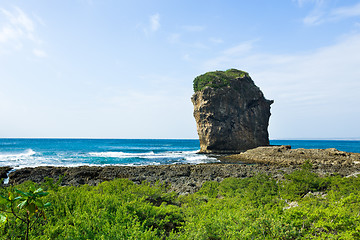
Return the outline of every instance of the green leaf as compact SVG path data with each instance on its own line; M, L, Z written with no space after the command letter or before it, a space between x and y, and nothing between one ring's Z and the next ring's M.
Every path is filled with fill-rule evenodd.
M24 198L21 196L19 196L15 198L14 201Z
M29 190L33 193L35 190L35 186L33 185L32 184L29 188Z
M44 196L48 195L48 192L39 192L37 193L36 194L36 195L41 197Z
M40 193L44 191L42 188L39 188L32 193L36 194Z
M51 206L51 203L50 202L46 202L48 203L44 204L44 208Z
M18 206L18 208L22 209L23 207L27 205L28 201L29 200L25 200L21 202Z
M7 219L6 215L5 215L1 213L0 214L0 224L2 224L6 223Z
M20 190L16 189L14 190L22 196L27 196L27 197L31 196L29 192L24 192Z

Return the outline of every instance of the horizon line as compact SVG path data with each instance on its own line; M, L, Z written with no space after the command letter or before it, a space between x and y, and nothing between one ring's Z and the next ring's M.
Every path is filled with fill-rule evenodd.
M76 139L80 140L82 139L87 140L85 139L92 140L200 140L197 138L115 138L109 137L111 138L103 137L0 137L0 139ZM278 138L268 139L271 141L288 141L297 140L301 141L312 140L317 141L326 140L330 141L331 140L336 141L334 140L341 141L360 141L360 137L354 137L332 138L305 138L301 137L303 138Z

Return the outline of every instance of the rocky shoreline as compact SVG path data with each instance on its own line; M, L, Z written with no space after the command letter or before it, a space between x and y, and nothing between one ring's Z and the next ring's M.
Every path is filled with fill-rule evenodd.
M275 178L279 179L283 178L284 174L288 174L300 168L303 163L310 161L313 165L313 171L321 175L332 174L338 174L342 176L357 175L360 171L360 153L349 153L331 149L322 150L318 149L296 149L292 150L289 146L274 146L270 147L262 147L250 150L240 154L224 156L217 156L221 163L190 165L191 164L173 165L129 166L114 166L96 167L92 166L70 167L53 167L49 166L45 167L25 168L10 172L11 168L7 167L0 167L0 178L5 178L9 175L9 184L13 185L21 183L28 180L39 183L43 181L47 177L57 180L63 175L62 185L79 185L84 184L95 185L101 182L112 180L116 178L127 178L136 183L140 183L146 181L152 184L158 181L170 186L170 190L176 191L181 194L193 193L200 189L203 183L207 181L221 181L226 178L231 177L244 178L253 176L260 173L271 175Z

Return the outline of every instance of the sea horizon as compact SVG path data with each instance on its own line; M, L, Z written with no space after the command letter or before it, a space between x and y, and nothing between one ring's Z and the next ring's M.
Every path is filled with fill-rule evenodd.
M0 139L97 139L102 140L100 139L109 140L200 140L197 138L123 138L103 137L0 137ZM339 138L333 137L335 138L269 138L270 141L277 140L300 140L298 141L316 140L323 141L321 140L336 141L360 141L360 137L349 137Z

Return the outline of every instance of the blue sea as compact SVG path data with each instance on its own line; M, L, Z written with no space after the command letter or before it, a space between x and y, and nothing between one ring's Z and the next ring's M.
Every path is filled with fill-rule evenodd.
M100 166L111 165L126 166L149 165L180 164L193 164L219 162L214 156L209 156L195 153L200 149L198 140L192 140L126 139L0 139L0 166L10 166L16 168L43 166L74 166L89 165ZM360 153L360 141L330 141L308 140L272 140L270 144L277 145L290 145L294 148L336 148L343 151L354 152Z

